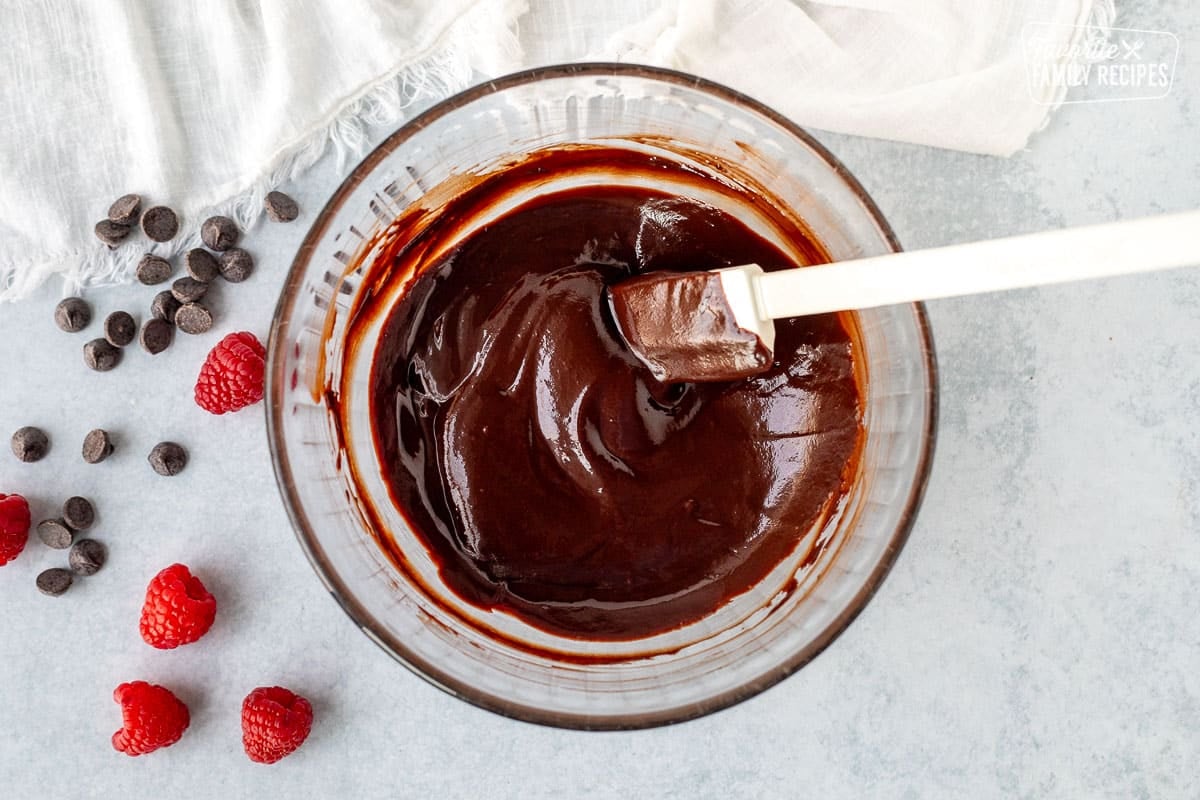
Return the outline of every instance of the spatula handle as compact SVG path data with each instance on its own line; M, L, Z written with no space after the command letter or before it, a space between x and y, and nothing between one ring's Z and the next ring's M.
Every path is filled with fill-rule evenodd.
M894 254L764 274L757 280L760 310L771 319L864 308L1144 272L1200 264L1200 210Z

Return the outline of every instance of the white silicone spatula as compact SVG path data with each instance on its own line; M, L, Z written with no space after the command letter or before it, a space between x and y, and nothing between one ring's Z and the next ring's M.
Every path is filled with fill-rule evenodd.
M704 290L684 291L661 282L681 280L678 274L649 273L613 288L612 297L620 328L634 351L663 380L722 380L763 371L762 348L773 349L775 319L1068 282L1200 264L1200 210L901 253L767 273L753 264L691 275L709 276Z

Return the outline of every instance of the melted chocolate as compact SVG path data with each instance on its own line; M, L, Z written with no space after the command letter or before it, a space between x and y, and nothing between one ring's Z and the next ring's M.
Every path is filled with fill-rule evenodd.
M569 190L530 201L469 236L443 258L421 261L438 222L389 252L388 274L418 273L387 316L374 356L371 381L372 429L394 500L437 561L444 584L472 604L505 611L547 631L577 638L632 639L670 630L701 618L761 580L838 501L852 477L861 434L853 342L838 314L778 321L774 366L755 378L726 383L660 384L623 343L605 299L606 287L648 270L702 270L752 262L769 269L795 266L781 251L725 213L697 202L642 189L614 187ZM466 197L439 216L448 226L469 218L473 207ZM539 170L517 168L505 180L535 180ZM824 260L818 244L802 241L814 261Z
M717 272L666 273L666 271L636 276L614 286L608 291L612 312L623 339L632 352L648 367L656 380L673 382L702 380L729 382L765 372L773 362L771 350L756 333L740 326Z

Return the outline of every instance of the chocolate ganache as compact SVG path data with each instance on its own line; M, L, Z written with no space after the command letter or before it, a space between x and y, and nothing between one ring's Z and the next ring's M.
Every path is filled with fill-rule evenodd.
M503 610L545 631L575 638L626 640L657 634L698 620L754 585L794 552L804 535L825 519L854 479L861 438L861 396L850 314L778 320L773 366L762 375L726 383L660 384L623 344L606 301L606 287L642 272L703 270L754 262L769 270L796 266L797 262L727 212L686 196L624 185L568 189L535 198L478 228L442 254L426 260L441 225L436 220L383 253L391 275L412 275L410 284L388 310L374 354L370 385L373 434L392 498L437 562L445 586L476 607ZM484 196L580 158L565 150L503 172L489 189L466 192L438 213L446 226L463 224ZM700 184L713 179L649 156L616 150L586 156L606 164L664 171ZM799 225L785 231L804 264L827 261L821 246Z

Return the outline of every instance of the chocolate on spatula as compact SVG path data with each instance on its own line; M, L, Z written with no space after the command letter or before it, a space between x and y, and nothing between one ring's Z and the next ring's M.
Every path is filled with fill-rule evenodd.
M740 325L719 271L685 273L651 272L628 279L610 288L609 297L614 316L621 333L631 350L650 370L656 379L666 383L732 381L762 373L771 367L773 337L763 335Z

